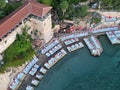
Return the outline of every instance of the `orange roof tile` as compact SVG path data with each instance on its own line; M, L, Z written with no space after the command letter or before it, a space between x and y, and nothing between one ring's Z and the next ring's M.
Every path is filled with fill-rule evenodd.
M0 21L0 38L1 38L13 28L16 26L14 25L17 25L20 21L21 23L21 19L22 20L26 17L31 14L41 17L45 16L51 9L53 7L48 6L38 3L34 0L27 0L22 6L13 12L5 18L4 19Z

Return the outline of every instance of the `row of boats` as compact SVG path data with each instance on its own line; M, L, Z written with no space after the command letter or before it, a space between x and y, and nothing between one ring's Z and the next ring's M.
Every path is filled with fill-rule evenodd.
M61 48L58 49L53 51L56 52L58 50L58 52L56 53L53 53L51 58L47 58L50 59L45 63L44 64L43 68L42 66L41 69L40 67L37 67L39 66L35 64L32 69L31 69L29 73L31 76L35 76L36 79L33 79L31 82L32 85L37 86L39 84L39 80L40 80L44 77L44 73L45 75L47 71L48 70L53 66L67 54L67 50L66 52L62 47L61 45ZM74 43L68 44L66 45L75 45L74 49L75 49L82 46L83 45L84 46L81 42L80 43L78 38L74 38L76 39L71 39L71 41L68 41L68 43L72 41ZM26 88L26 90L34 90L34 87L30 85L29 84ZM38 71L38 69L39 68L40 68L39 70L40 72L42 74L35 74L37 73L33 71L36 70L34 71ZM52 48L50 49L51 51L54 47L55 50L56 45L57 46L61 44L57 44ZM44 54L47 56L46 53L47 53L50 51L48 50L49 51Z
M50 44L44 47L41 51L42 54L44 54L54 47L54 46L58 44L60 42L56 39L54 40L52 40L54 41Z
M25 78L33 69L32 70L33 66L35 71L35 67L37 68L37 66L35 64L40 60L34 55L32 59L26 66L23 70L23 71L18 73L16 77L12 80L8 88L8 90L17 90L22 83ZM33 72L32 71L32 73L33 73ZM35 65L35 66L34 66L34 65Z
M71 34L64 36L60 37L60 40L63 41L74 38L78 38L88 36L89 34L89 32L85 31L82 32Z
M35 76L35 78L33 80L32 78L31 85L27 85L26 88L26 90L34 90L34 86L38 86L39 82L40 84L40 79L41 81L44 76L45 73L46 75L47 69L43 67L40 67L40 66L38 64L37 69L38 67L38 66L41 68L38 69L37 70L35 73L33 72L35 74L29 73L29 74L33 76ZM33 68L35 68L34 66ZM31 70L32 70L32 69L31 68ZM33 86L32 87L32 85L33 85Z
M65 39L64 44L67 46L74 43L78 42L80 40L77 38L72 38L67 40L66 41Z
M46 52L45 54L47 57L50 57L46 55L47 52L48 54L48 52L50 53L49 51L53 49L53 52L60 51L56 53L51 53L52 56L51 58L48 58L49 59L45 64L44 62L44 66L39 70L42 74L36 74L36 75L35 77L40 80L44 77L44 73L45 75L47 71L48 70L53 66L62 58L67 54L67 50L66 52L62 47L62 45L58 43L59 44L54 45L54 47L53 47ZM103 50L101 45L97 38L93 37L95 36L90 36L89 38L85 38L83 39L88 47L91 51L92 55L100 55ZM83 43L79 41L80 40L76 37L77 38L73 38L65 40L64 43L66 46L69 52L71 52L80 48L84 47ZM39 83L39 81L34 79L34 80L31 81L31 84L35 85L36 87ZM26 90L33 90L34 88L32 86L28 85L26 88ZM61 47L57 46L60 45L61 45ZM59 48L59 49L56 48L60 47ZM37 65L36 67L38 68ZM34 66L33 67L34 69ZM28 88L30 89L27 89Z
M47 56L48 57L48 61L45 63L44 64L42 67L36 63L40 60L35 56L34 56L31 62L29 62L22 72L19 73L12 82L9 87L10 90L17 90L19 86L20 86L24 79L27 75L34 76L36 77L33 80L32 78L31 84L35 86L37 86L38 85L40 81L44 76L48 70L49 69L62 58L67 54L67 51L61 47L64 47L60 44L58 39L55 39L54 41L45 47L41 50L41 54L43 54ZM78 38L81 37L88 36L89 33L87 32L80 32L82 33L77 33L68 35L60 38L61 41L65 44L68 51L71 52L80 48L84 47L84 46L82 42L80 42ZM99 55L101 54L103 50L101 45L99 41L96 37L92 35L92 36L87 37L83 38L84 41L90 50L92 55L97 56L95 55ZM107 32L106 33L110 39L111 40L116 37L116 38L120 38L120 31L117 30L117 27L111 27L111 31ZM27 85L26 90L34 90L34 87L30 85ZM107 29L109 28L105 29L105 31L109 30ZM114 32L114 34L112 33ZM112 31L113 29L113 32Z
M83 39L91 52L92 55L97 56L98 55L99 56L102 52L103 50L101 45L98 39L93 36L89 36L91 37L85 38Z
M29 86L26 87L26 90L34 90L34 87L32 86L33 85L36 86L40 83L40 81L44 76L47 72L48 70L49 69L62 58L68 53L63 49L62 48L59 52L54 55L54 57L53 57L48 60L49 61L45 63L43 67L42 67L38 70L39 72L39 74L36 74L35 77L37 79L33 79L31 82L32 85L27 85ZM34 68L34 67L33 66L33 68Z
M22 72L21 72L18 74L17 75L11 82L8 88L8 90L17 90L22 83L22 82L24 79L26 75L27 74L25 74Z
M120 38L120 30L116 30L118 31L114 31L114 33L119 40Z
M78 42L76 43L75 43L71 45L67 46L68 51L71 52L84 47L83 43L82 42Z
M61 44L58 44L55 46L47 52L44 54L48 57L49 57L53 55L59 50L63 47L62 46Z
M39 71L39 74L36 74L34 79L32 79L32 81L31 81L31 85L27 85L26 90L34 90L34 87L33 86L38 86L39 83L40 83L40 81L44 77L44 74L46 74L47 71L47 69L45 69L44 67L41 67L38 71ZM33 85L32 87L31 85Z
M117 18L116 17L112 17L108 16L109 17L105 16L102 16L102 20L103 19L108 22L112 21L112 22L117 20Z
M94 34L97 33L103 33L111 31L119 30L120 29L116 26L114 26L112 27L100 28L101 29L92 30L92 34L93 32Z
M79 41L80 40L76 37L77 38L72 38L64 41L64 43L66 46L68 51L71 52L80 48L84 47L83 43Z
M55 56L51 58L48 60L49 61L45 63L44 66L48 69L49 69L62 58L68 53L63 49L62 49L55 55L53 55Z
M110 32L106 32L106 34L108 38L112 44L120 44L120 31L108 31Z
M39 67L41 66L36 63L40 60L35 56L33 58L26 66L23 70L22 72L18 73L16 77L12 80L8 88L8 90L18 90L19 87L22 83L26 76L30 75L31 76L36 76L34 77L36 78L32 79L31 84L35 86L37 86L38 85L40 80L43 78L44 74L46 74L47 71L48 70L43 67ZM34 89L31 85L27 85L26 90L34 90ZM39 71L39 75L38 73Z

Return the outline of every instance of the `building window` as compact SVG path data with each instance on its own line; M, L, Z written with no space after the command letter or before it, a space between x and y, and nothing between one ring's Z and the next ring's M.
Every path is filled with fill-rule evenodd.
M21 25L23 23L21 22L18 24Z
M4 37L7 37L7 34L5 34Z
M10 31L14 31L16 29L14 28Z
M11 33L13 31L11 30L8 32Z

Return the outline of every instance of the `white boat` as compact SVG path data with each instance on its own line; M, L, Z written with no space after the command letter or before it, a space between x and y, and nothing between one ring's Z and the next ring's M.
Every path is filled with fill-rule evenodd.
M28 62L28 65L24 68L23 73L28 74L28 73L30 70L34 65L34 64L38 62L39 60L35 55L33 59L29 64Z
M26 76L26 74L25 74L21 72L21 74L20 72L17 76L18 80L23 81Z
M38 69L40 66L36 64L35 63L34 68Z
M79 42L78 44L81 48L84 47L83 43Z
M51 55L48 51L46 54L47 58L48 57Z
M112 44L119 44L120 43L120 39L119 41L116 36L110 31L111 32L106 32L106 34L108 38Z
M116 37L120 39L120 30L116 30L118 31L114 31L114 33L116 36Z
M43 75L42 74L36 74L36 79L37 77L40 81L43 77Z
M57 40L56 40L54 41L53 42L42 49L41 52L43 54L47 52L52 48L60 42Z
M16 78L15 79L10 85L9 88L12 90L17 90L22 83Z
M32 67L32 68L29 73L30 75L34 76L40 66L36 64Z
M46 62L44 65L47 69L50 69L51 65L50 67L49 63Z
M70 53L71 51L71 47L69 45L67 48Z
M29 84L26 88L26 90L33 90L35 89L31 86Z
M102 49L102 47L99 41L98 40L98 39L93 36L90 37L90 38L96 47L98 49Z
M48 71L44 68L42 67L41 67L40 72L44 74Z
M34 79L31 81L31 85L32 84L36 86L39 84L39 81Z

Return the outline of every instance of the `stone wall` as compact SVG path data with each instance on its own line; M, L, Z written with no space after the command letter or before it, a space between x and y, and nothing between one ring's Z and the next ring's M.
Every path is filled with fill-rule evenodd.
M29 35L30 33L32 37L34 39L40 39L44 40L45 43L49 42L53 36L52 23L51 19L51 15L50 15L43 21L33 18L31 18L29 22L25 23L31 27L32 28L28 31Z
M21 34L21 30L22 26L21 24L20 26L16 28L13 32L8 34L8 36L3 39L2 40L1 42L0 40L0 54L6 50L15 40L16 39L16 35L17 33Z

